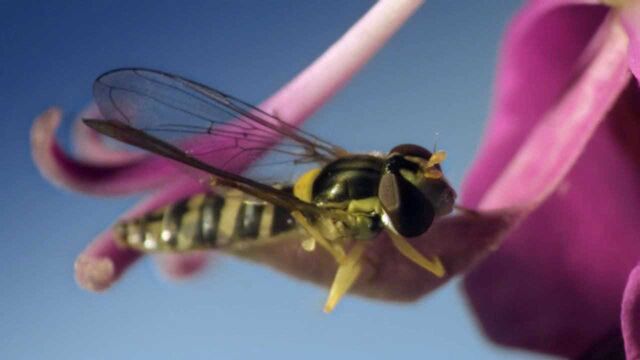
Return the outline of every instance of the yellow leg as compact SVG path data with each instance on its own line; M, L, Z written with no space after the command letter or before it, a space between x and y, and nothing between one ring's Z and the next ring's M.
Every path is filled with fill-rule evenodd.
M342 264L345 260L345 254L344 250L341 246L332 244L327 240L324 237L314 226L310 224L305 216L301 212L297 211L293 211L291 214L298 224L304 228L314 240L328 251L334 258L338 264ZM315 244L313 245L306 239L302 246L306 249L311 249L315 248Z
M324 312L329 313L332 311L340 300L348 291L356 281L361 271L361 264L360 260L367 244L363 241L357 241L347 256L345 261L339 266L335 277L330 289L329 295L324 307Z
M431 260L427 258L419 252L403 237L390 231L387 231L396 249L403 255L415 263L438 277L443 277L446 272L438 256L433 256Z

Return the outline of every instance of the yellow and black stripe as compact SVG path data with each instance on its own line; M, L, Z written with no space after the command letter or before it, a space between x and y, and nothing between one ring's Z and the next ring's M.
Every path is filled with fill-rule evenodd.
M198 194L152 212L141 217L123 221L117 224L115 228L116 237L119 243L125 246L146 252L176 252L217 248L224 249L233 246L243 246L260 241L264 241L297 229L295 221L287 210L269 203L251 198L238 190L229 190L223 194L209 193ZM282 191L292 192L292 188L287 188Z

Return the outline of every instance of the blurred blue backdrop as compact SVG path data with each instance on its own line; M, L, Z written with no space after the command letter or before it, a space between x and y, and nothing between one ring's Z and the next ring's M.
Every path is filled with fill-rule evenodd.
M330 317L321 312L327 290L289 279L273 271L218 255L212 267L194 280L178 283L163 281L148 258L137 265L112 290L100 295L79 290L73 279L73 261L88 242L137 199L99 199L59 190L42 178L31 161L28 136L33 118L52 104L66 110L66 123L60 134L68 142L69 121L91 100L91 81L103 71L124 66L142 66L170 71L222 89L255 103L267 97L318 56L373 4L367 1L153 1L34 1L3 1L0 5L0 117L3 122L0 145L3 168L0 172L0 274L0 359L46 359L295 358L320 359L425 358L532 358L536 356L494 347L484 339L455 281L415 304L396 305L348 297ZM414 142L430 147L435 142L450 154L444 169L457 187L473 156L488 112L498 45L504 26L519 4L511 1L464 1L428 2L352 83L309 121L305 128L355 150L386 150L397 143Z

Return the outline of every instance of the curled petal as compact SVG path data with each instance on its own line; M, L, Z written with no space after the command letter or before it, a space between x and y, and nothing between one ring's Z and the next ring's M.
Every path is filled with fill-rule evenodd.
M627 359L636 359L640 358L640 266L636 266L629 276L627 284L623 296L621 317L622 325L622 329Z
M465 213L438 219L424 236L410 240L421 253L439 256L447 272L443 278L438 278L408 260L395 249L388 238L384 236L373 241L365 254L365 261L362 272L353 292L368 297L392 301L413 301L433 290L456 275L464 271L498 247L503 233L513 225L522 209L515 209L479 214ZM329 286L336 272L336 263L325 251L317 250L310 252L303 249L299 239L289 239L271 245L242 251L234 254L255 261L261 262L298 278Z
M90 163L75 159L64 151L56 139L55 134L61 120L61 113L59 109L51 108L38 117L31 128L31 139L32 157L42 175L57 185L73 190L92 194L105 195L117 195L133 193L157 187L173 179L177 172L176 166L167 160L148 156L118 164L105 165Z
M104 290L111 286L142 254L136 251L118 246L115 240L113 232L109 229L101 234L91 242L89 246L78 256L75 267L76 279L79 285L87 290L100 291ZM142 215L197 192L202 191L202 184L190 179L184 179L158 191L126 213L122 218L128 218ZM188 256L186 262L193 263L193 259ZM186 265L174 265L174 268L179 267L186 268Z

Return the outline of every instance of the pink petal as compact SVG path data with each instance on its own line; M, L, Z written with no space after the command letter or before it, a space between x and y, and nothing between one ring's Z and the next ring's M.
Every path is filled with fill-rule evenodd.
M609 11L605 6L590 6L576 5L577 1L539 1L530 4L521 10L509 27L500 55L499 68L493 114L485 132L485 137L471 169L462 188L462 199L467 206L476 207L479 203L481 198L494 183L537 122L562 95L573 79L578 70L577 63Z
M147 156L143 158L110 165L96 164L75 159L65 152L55 138L55 133L61 121L61 112L57 109L51 108L38 117L31 128L31 138L32 156L38 168L45 178L62 187L81 192L100 195L119 195L132 193L157 187L167 182L178 173L175 165L166 160Z
M636 1L628 1L621 13L622 22L629 39L629 60L628 64L636 79L640 79L640 2Z
M467 192L479 200L483 209L524 202L543 203L507 238L499 251L484 262L466 278L465 289L484 329L493 340L503 344L570 357L581 355L616 329L620 298L626 275L635 264L640 250L638 242L640 207L638 160L631 158L619 136L621 123L632 134L638 134L637 120L639 95L635 84L630 84L626 61L627 37L616 22L608 24L610 31L593 61L556 105L538 122L533 121L533 129L527 124L508 124L500 103L494 123L506 127L527 127L529 135L519 150L510 164L485 195L475 194L481 187L473 186L474 176L495 176L488 154L481 156L467 182ZM499 137L513 134L513 130L501 133L498 126L490 141L505 142ZM628 90L619 95L626 85ZM546 23L540 19L540 28Z
M622 303L621 321L627 359L640 359L640 266L636 266L630 274L624 292Z
M636 221L640 216L639 167L629 162L616 136L616 124L609 120L599 129L561 186L506 239L498 252L488 258L466 277L465 288L473 308L487 334L494 340L502 344L569 357L577 357L614 331L618 327L619 308L626 277L640 257L640 245L637 235L640 231L640 224Z
M353 26L350 30L311 65L259 107L274 114L293 125L299 125L343 86L382 46L421 4L422 0L382 0L375 4L369 12ZM125 250L114 247L112 236L107 232L93 242L81 258L85 255L92 259L99 258L111 259L114 268L113 275L105 283L112 284L135 259ZM167 204L172 200L192 193L196 190L185 191L175 185L171 186L134 210L127 215L139 214ZM258 155L254 153L250 156L239 157L234 160L234 171L241 171ZM193 259L189 257L176 257L171 259L170 268L187 268ZM84 276L91 271L82 271L77 276L82 286L91 289L95 285L83 283ZM218 156L218 159L206 159L215 165L224 156ZM207 139L217 144L225 139ZM281 139L273 138L273 144ZM127 261L120 261L122 256ZM55 181L59 178L51 176Z
M593 133L630 79L626 62L628 39L622 29L616 22L602 29L609 33L604 38L604 44L592 62L580 77L562 97L559 103L554 107L531 128L526 139L500 175L482 198L479 208L488 209L517 206L523 204L539 204L553 191L568 172L582 152Z

